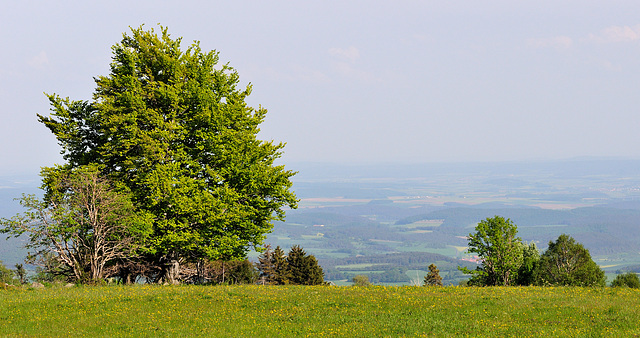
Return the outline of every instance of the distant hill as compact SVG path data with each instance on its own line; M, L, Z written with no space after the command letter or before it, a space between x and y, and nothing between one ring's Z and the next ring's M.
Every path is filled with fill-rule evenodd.
M13 175L11 176L4 176L0 177L0 218L9 218L19 213L25 211L15 199L20 197L24 194L39 194L38 186L40 185L38 176ZM4 265L11 268L17 263L22 263L26 256L26 251L21 246L25 243L23 238L5 240L6 235L0 234L0 261L3 261Z

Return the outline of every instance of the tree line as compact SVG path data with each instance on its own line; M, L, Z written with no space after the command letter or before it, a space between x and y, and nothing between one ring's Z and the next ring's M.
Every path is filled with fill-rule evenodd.
M307 254L302 247L295 245L286 253L278 246L274 251L268 244L265 251L259 257L259 261L254 263L246 259L242 260L225 261L221 260L203 262L199 264L188 263L181 267L179 279L184 283L191 284L248 284L271 285L318 285L325 284L323 270L313 255ZM38 267L34 276L28 276L23 264L16 264L14 270L9 269L0 262L0 286L11 285L23 285L30 281L45 283L66 282L70 281L69 276L62 274L57 274L53 271ZM140 283L147 282L144 278L128 281L119 276L114 275L105 279L104 283Z
M554 241L550 241L547 250L541 254L534 243L525 244L517 235L517 227L511 220L498 216L480 221L477 225L474 232L468 235L469 253L476 254L479 259L479 264L474 270L464 267L459 269L465 273L471 275L467 285L480 286L511 286L515 285L560 286L605 286L606 282L605 274L593 260L588 250L569 235L562 234ZM612 286L633 286L638 277L634 272L623 275L618 275Z

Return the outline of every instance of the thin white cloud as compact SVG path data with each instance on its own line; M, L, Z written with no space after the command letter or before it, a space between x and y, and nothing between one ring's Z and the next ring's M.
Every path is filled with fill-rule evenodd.
M351 46L347 48L329 48L328 53L337 59L332 62L334 71L338 74L345 77L368 83L373 83L381 81L373 73L359 69L354 66L356 62L360 57L360 53L357 47Z
M608 27L604 29L598 34L591 34L588 36L588 40L601 43L622 42L631 42L635 41L640 40L640 24L633 26L614 26Z
M360 56L359 50L355 47L351 46L345 49L341 48L330 48L328 52L329 52L330 55L339 57L344 58L352 62L356 61Z
M37 68L42 68L50 63L47 56L45 52L43 51L42 51L37 55L28 60L28 64L32 67Z
M572 47L573 41L570 37L566 36L555 36L557 37L545 38L532 38L527 40L527 46L534 48L562 48L564 49Z
M337 62L334 64L334 68L340 75L357 80L368 83L376 83L382 81L372 73L354 68L352 65L346 62Z

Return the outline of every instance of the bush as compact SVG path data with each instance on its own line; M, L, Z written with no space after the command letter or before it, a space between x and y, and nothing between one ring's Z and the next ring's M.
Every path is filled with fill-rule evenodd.
M616 277L611 284L612 287L623 287L636 288L640 288L640 279L636 273L632 272L627 272L629 273L621 274L617 275Z
M371 285L370 280L369 282L369 277L365 275L356 275L352 280L354 286L367 286Z

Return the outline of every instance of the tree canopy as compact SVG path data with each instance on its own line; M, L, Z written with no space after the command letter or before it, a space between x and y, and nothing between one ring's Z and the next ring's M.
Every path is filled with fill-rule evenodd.
M522 244L522 257L523 255L522 264L518 271L517 279L516 284L525 286L534 284L534 277L535 269L537 268L540 257L540 253L535 243L533 242L527 244Z
M301 246L295 245L290 250L287 256L287 262L290 279L290 284L303 285L318 285L324 283L324 272L313 255L308 255Z
M570 236L562 233L555 242L550 241L548 249L541 256L534 274L534 280L537 285L554 285L577 286L604 286L606 281L604 271L593 261L589 252L582 244L578 243Z
M522 250L521 239L516 236L517 232L517 226L512 223L510 219L505 219L499 215L479 222L475 229L475 233L469 233L469 253L476 253L481 261L481 265L474 270L470 270L462 267L462 271L473 275L469 282L470 285L503 286L513 285L516 282L518 270L522 264Z
M101 176L122 184L130 191L136 212L152 215L149 222L152 231L147 241L147 257L161 264L169 262L244 258L251 247L260 249L265 236L273 228L272 221L284 219L285 209L297 207L297 198L291 190L291 178L295 173L275 164L275 160L281 156L284 144L258 140L257 135L267 112L263 107L250 108L245 101L252 89L251 85L239 89L239 74L227 64L220 64L217 51L203 52L197 42L181 50L181 39L172 39L166 28L162 27L159 33L139 27L134 29L112 48L113 54L109 75L95 78L96 86L92 101L76 101L53 94L48 96L52 106L51 116L37 115L57 138L67 164L42 171L47 200L56 192L55 186L48 184L63 172L89 165L97 167Z

